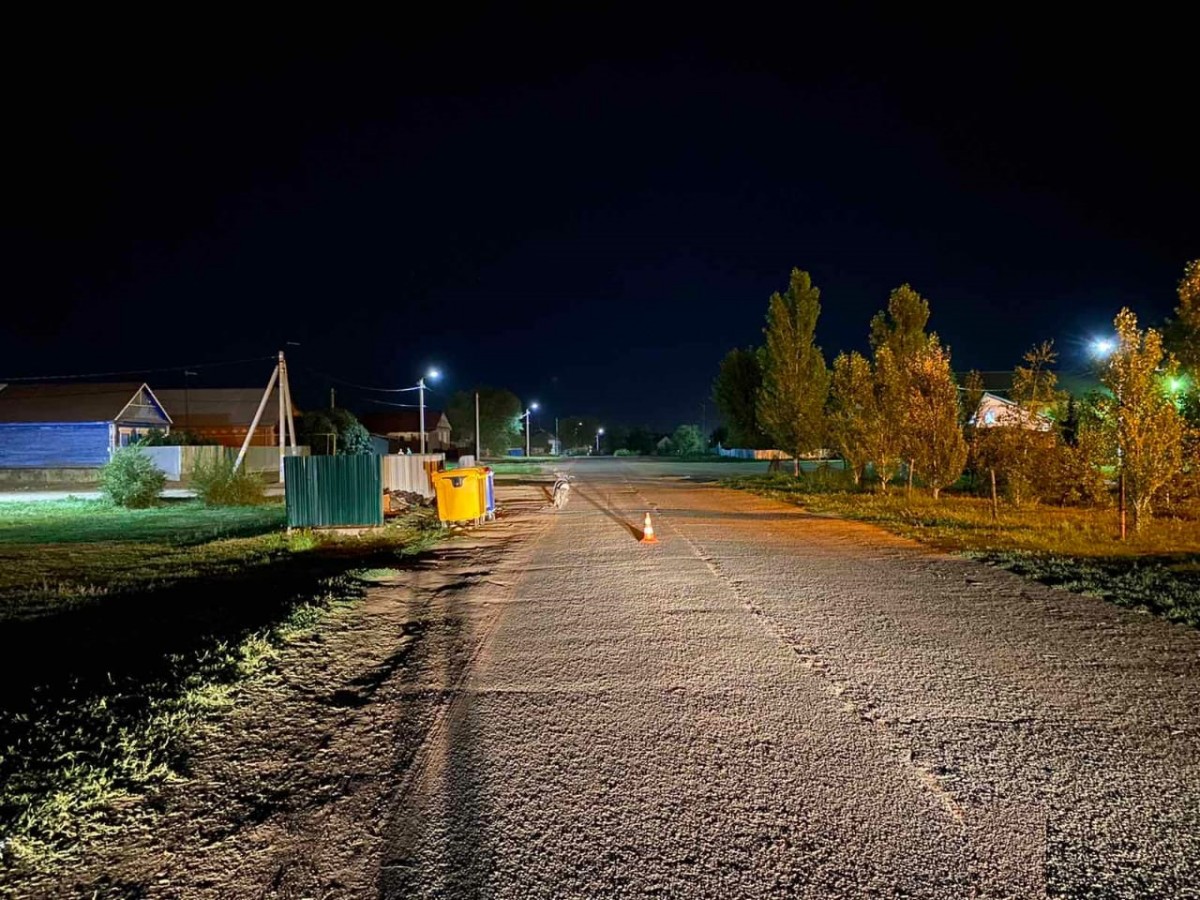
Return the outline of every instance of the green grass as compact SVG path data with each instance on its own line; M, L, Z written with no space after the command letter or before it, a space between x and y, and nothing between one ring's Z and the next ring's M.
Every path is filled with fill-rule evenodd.
M1119 540L1117 513L1112 508L1083 508L1030 505L1018 509L1001 503L998 519L993 520L990 500L947 493L938 502L921 490L910 495L896 487L888 495L847 490L843 477L830 475L797 479L789 475L776 474L726 479L722 484L798 504L811 512L867 522L946 551L962 553L1011 570L1041 582L1100 597L1129 608L1139 609L1200 628L1200 522L1195 509L1153 519L1140 533L1130 530L1126 541Z
M104 500L67 499L61 501L25 503L7 502L0 506L0 544L71 543L118 541L155 542L184 546L225 538L259 533L282 526L286 520L282 503L251 507L208 507L196 500L165 501L159 507L137 510L124 509Z
M186 760L186 742L201 721L232 706L240 683L273 668L283 645L319 626L329 612L356 600L367 582L438 540L439 529L429 510L416 510L361 538L336 538L305 532L284 533L282 506L210 509L198 503L179 503L148 510L121 510L99 502L6 505L0 532L0 828L0 894L5 873L52 866L114 826L113 809L151 814L136 802L148 787L176 775Z
M209 508L197 501L169 502L157 508L130 511L103 501L68 500L43 503L6 503L0 509L0 622L55 612L62 606L90 602L110 593L165 586L178 580L220 573L266 562L285 548L283 504L253 507Z

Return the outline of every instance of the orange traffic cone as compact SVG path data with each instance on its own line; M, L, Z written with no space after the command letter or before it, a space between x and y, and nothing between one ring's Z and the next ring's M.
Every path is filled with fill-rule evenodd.
M650 514L647 512L645 516L643 531L641 542L650 543L657 542L652 523Z

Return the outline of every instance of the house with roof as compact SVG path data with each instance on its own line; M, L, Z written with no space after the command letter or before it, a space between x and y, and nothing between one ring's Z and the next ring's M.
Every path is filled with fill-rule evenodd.
M173 419L146 383L102 383L0 384L0 469L94 469L107 463L113 451L156 431L169 432Z
M186 431L202 441L230 447L241 448L263 396L263 387L246 388L192 389L170 389L158 391L158 396L179 430ZM251 446L278 446L278 386L271 393L251 442Z
M389 412L370 413L359 418L370 434L388 438L390 453L409 451L417 452L420 448L421 425L419 409L397 409ZM426 452L445 452L451 448L451 424L443 411L426 407L425 412Z
M989 392L984 392L976 409L968 421L968 425L983 429L998 427L1021 427L1025 429L1046 432L1053 428L1053 419L1049 416L1026 409L1021 409L1019 405L1011 400Z

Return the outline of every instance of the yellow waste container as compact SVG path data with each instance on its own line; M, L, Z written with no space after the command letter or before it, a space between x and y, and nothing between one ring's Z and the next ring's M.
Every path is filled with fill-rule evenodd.
M486 471L481 468L467 468L435 472L431 474L436 494L439 519L444 523L478 521L482 520L486 512Z

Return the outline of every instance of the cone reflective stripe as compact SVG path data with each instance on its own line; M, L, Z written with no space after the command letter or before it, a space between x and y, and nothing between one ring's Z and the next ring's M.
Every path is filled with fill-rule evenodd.
M657 542L652 523L650 514L647 511L644 521L643 534L640 542Z

